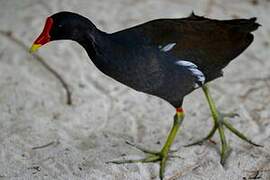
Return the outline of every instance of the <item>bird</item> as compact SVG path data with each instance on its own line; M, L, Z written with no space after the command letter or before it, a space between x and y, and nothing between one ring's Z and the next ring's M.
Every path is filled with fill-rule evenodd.
M189 16L183 18L159 19L152 20L126 29L111 33L104 32L96 27L88 18L74 12L62 11L52 15L47 18L42 32L34 42L30 49L31 53L35 52L42 46L50 42L60 40L71 40L76 42L83 47L94 64L101 72L119 82L137 91L158 97L166 101L175 108L176 112L173 118L173 124L165 142L160 151L149 150L138 146L132 143L127 143L142 151L146 154L145 158L137 160L127 160L111 161L109 162L118 164L131 163L145 163L158 162L160 166L159 171L160 180L164 178L166 162L170 156L171 148L185 116L183 108L182 109L184 97L197 89L202 89L205 95L209 106L213 121L213 127L207 136L197 141L185 146L199 145L212 138L214 134L218 131L221 143L220 152L220 163L223 164L228 156L231 149L224 133L224 129L226 128L241 139L252 145L260 147L261 145L255 143L248 138L231 124L228 119L237 115L237 113L223 113L219 111L209 90L208 83L223 76L223 69L234 59L239 55L253 42L254 36L252 32L258 29L260 25L255 17L247 19L240 19L218 20L196 15L193 11Z

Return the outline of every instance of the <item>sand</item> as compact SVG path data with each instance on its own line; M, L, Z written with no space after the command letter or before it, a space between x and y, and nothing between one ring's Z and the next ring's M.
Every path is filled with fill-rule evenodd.
M223 77L210 84L211 90L218 106L224 112L237 111L241 116L230 120L236 127L257 143L263 144L265 148L255 148L226 132L227 137L233 150L224 168L219 164L219 145L208 144L186 148L182 146L206 135L211 128L212 121L206 101L201 90L197 90L185 98L184 107L186 111L186 117L173 147L181 158L176 158L169 161L166 170L165 179L202 180L239 180L260 177L265 180L270 180L270 82L269 78L270 60L270 2L266 0L251 1L245 0L149 0L25 0L0 0L0 88L0 179L51 179L132 180L158 179L158 164L136 164L120 165L106 164L107 161L125 158L141 158L145 155L124 143L128 140L151 149L160 149L173 122L174 109L166 102L158 98L137 92L107 77L97 70L84 51L78 44L69 41L55 42L43 47L35 56L28 53L25 47L30 45L42 29L45 18L52 13L64 10L74 11L88 17L101 29L108 32L114 32L152 19L168 17L172 18L188 16L193 9L197 14L222 19L228 19L237 17L246 18L257 16L259 21L263 26L255 33L255 40L251 46L225 69ZM72 105L67 104L67 94L60 80L40 62L44 62L56 71L66 83L71 94ZM215 136L213 140L219 143L219 137Z

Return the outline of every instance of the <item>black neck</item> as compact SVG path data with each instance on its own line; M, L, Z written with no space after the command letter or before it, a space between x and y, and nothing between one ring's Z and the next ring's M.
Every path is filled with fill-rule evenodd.
M106 33L105 33L101 31L96 28L95 29L90 31L86 31L85 33L81 34L81 36L80 38L75 40L76 41L85 49L92 60L93 62L101 52L102 45L104 42L106 38Z

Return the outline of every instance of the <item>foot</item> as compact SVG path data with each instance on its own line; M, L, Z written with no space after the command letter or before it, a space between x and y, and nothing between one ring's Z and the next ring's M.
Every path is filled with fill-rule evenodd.
M163 179L164 175L165 167L166 163L169 158L182 158L179 156L177 156L170 154L176 151L171 151L167 152L163 151L156 151L148 150L127 141L126 142L127 144L147 154L146 157L146 158L135 160L119 160L106 162L109 163L119 164L134 163L152 163L159 162L160 166L160 171L159 175L161 180Z
M217 113L220 115L218 119L220 119L220 123L215 123L213 127L206 137L205 137L200 140L199 140L187 145L184 146L187 147L195 145L201 145L206 141L212 142L212 143L216 144L215 142L211 140L211 139L215 133L219 126L223 126L224 124L223 125L224 118L230 118L239 117L239 114L235 113L219 113L221 112Z
M241 139L253 145L258 147L262 147L262 146L253 142L244 135L230 124L227 119L234 117L239 115L234 113L229 113L225 114L218 111L216 106L211 96L208 88L207 85L203 85L202 88L206 97L207 101L209 105L212 116L213 117L214 125L212 129L208 135L204 138L194 143L188 145L186 146L190 146L200 144L207 140L211 140L212 137L217 130L218 130L221 142L221 159L220 161L223 166L225 162L225 161L228 156L230 152L230 148L226 140L225 134L224 132L224 128L226 128Z
M220 161L223 166L225 163L225 161L229 154L231 150L229 145L227 141L225 136L224 129L226 128L231 132L237 136L241 139L252 145L259 147L263 147L260 145L255 143L249 139L242 133L235 128L233 127L231 123L229 123L228 118L232 118L240 115L236 114L237 113L221 113L217 111L217 117L213 117L215 116L212 117L217 119L215 120L214 121L214 125L212 129L207 136L193 143L187 145L184 147L187 147L195 145L200 145L204 143L206 141L211 141L211 139L215 133L217 131L218 131L220 136L221 142L221 159Z
M174 151L170 151L170 148L177 134L177 132L182 122L184 117L184 113L182 109L183 108L177 108L176 111L176 113L174 117L174 123L172 128L164 145L161 151L157 151L147 150L139 146L133 144L129 142L125 142L133 147L134 147L147 154L146 158L141 159L137 160L129 160L111 161L107 163L111 163L120 164L131 163L148 163L159 162L160 166L159 176L161 180L163 180L165 168L166 163L169 158L179 157L180 156L175 156L170 154Z

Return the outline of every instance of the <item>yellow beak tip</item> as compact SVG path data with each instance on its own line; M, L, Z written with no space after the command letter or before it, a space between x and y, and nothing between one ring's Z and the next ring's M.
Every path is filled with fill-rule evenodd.
M42 45L40 44L33 44L29 50L30 53L33 53L37 51Z

